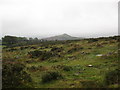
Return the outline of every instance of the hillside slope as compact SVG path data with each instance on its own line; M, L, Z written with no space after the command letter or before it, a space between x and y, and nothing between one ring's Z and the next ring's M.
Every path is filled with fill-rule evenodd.
M57 40L70 40L83 39L78 37L73 37L67 34L61 34L63 35L52 36L54 37L43 38L43 40L48 40L49 42L49 40L51 41L54 40L52 41Z
M61 41L51 41L41 42L38 44L14 47L4 47L2 51L2 68L3 72L2 74L3 82L3 88L9 87L13 87L13 85L18 88L22 88L20 85L34 88L116 88L120 87L120 83L115 81L119 80L116 78L120 75L120 71L118 67L119 63L118 56L118 51L120 50L118 47L119 42L118 41L118 37L105 37L107 38L102 37L104 38L85 39L81 40ZM21 84L15 85L19 82Z

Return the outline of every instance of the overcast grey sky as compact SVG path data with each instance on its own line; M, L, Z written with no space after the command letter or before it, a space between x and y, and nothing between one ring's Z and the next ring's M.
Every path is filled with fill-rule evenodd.
M102 36L117 35L118 33L118 1L120 0L0 0L0 29L2 32L2 36L6 35L10 35L34 37L46 37L54 35L57 35L65 33L69 34L73 36L84 37L91 37Z

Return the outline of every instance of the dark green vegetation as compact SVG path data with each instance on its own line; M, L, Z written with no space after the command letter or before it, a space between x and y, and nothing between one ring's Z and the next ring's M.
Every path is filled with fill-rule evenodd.
M105 82L107 85L116 84L120 84L120 81L118 77L120 76L120 69L117 69L113 71L107 73L105 79L106 79Z
M52 80L56 80L60 78L62 78L61 74L60 74L57 72L46 72L46 73L42 75L42 83L46 83L52 81Z
M2 82L3 86L3 87L12 88L18 87L19 88L32 87L28 85L30 84L27 83L32 82L32 80L29 74L24 70L22 70L26 67L22 64L18 63L4 63L3 65L3 69L2 74L4 75L2 79L3 84Z
M6 36L2 38L2 45L4 45L8 47L11 47L20 46L32 44L36 44L40 42L41 41L37 39L39 38L33 38L35 39L31 38L27 39L26 37L22 37L10 36Z
M111 88L116 88L120 87L120 84L118 76L120 75L120 69L118 68L119 62L118 51L120 50L118 47L118 36L114 36L116 37L96 38L86 39L82 40L56 41L44 41L42 42L38 40L37 43L30 43L30 41L27 42L21 45L17 43L19 41L9 43L12 40L5 41L7 40L4 40L3 51L3 87L17 87L15 88L24 87L29 88L33 87L34 88L98 88L102 87Z

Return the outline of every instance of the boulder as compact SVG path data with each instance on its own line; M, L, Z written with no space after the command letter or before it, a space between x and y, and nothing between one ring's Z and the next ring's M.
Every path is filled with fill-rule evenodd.
M102 54L97 54L96 56L100 57L104 55Z
M90 64L89 66L88 64L88 67L92 67L94 66Z

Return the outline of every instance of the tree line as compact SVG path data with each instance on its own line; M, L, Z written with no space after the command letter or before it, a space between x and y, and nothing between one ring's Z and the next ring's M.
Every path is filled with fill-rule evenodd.
M0 40L0 45L2 42L2 45L4 45L8 47L20 46L29 45L36 44L40 44L42 42L43 45L45 45L48 44L46 45L50 44L61 43L65 44L71 42L72 41L73 42L77 40L73 40L61 41L49 41L41 39L35 38L29 38L23 37L9 36L5 36L1 39L3 40ZM89 40L94 41L98 41L100 39L105 39L109 40L110 39L114 39L120 41L120 36L113 36L111 37L107 37L93 38L84 39L84 40L88 40L91 41Z
M7 47L14 46L19 46L31 44L36 44L41 42L42 41L37 38L29 38L29 39L25 37L21 37L11 36L4 36L2 39L2 45L9 46Z

